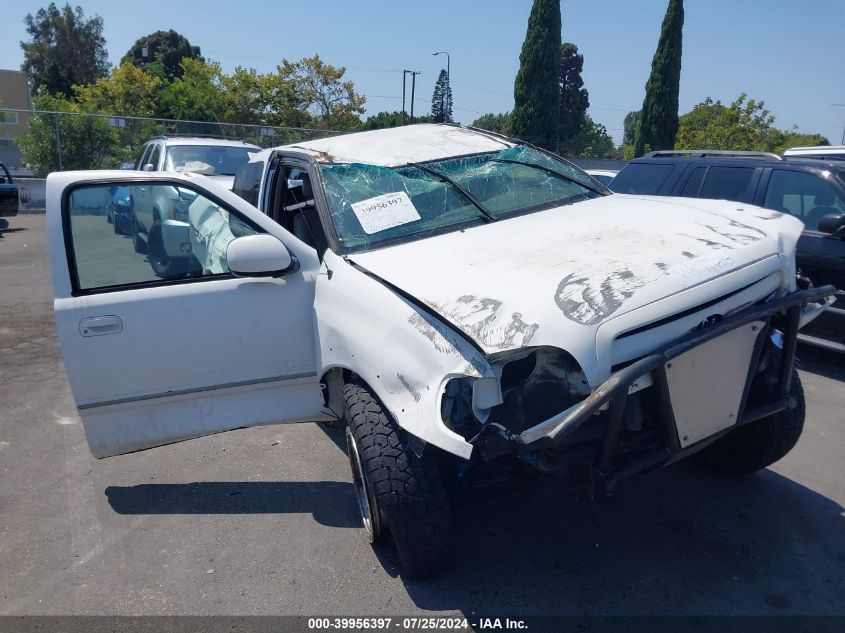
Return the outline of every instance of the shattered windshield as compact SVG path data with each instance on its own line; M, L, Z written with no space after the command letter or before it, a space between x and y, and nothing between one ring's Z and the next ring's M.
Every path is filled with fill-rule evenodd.
M414 239L525 213L576 202L603 195L589 176L573 166L532 148L518 145L501 151L427 162L391 168L359 163L325 164L320 167L332 219L341 245L347 249L364 250L394 242Z

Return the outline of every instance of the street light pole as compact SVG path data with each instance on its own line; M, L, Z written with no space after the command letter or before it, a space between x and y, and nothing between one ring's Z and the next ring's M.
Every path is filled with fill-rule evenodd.
M841 145L845 145L845 126L843 126L843 132L842 136ZM835 107L845 107L845 103L836 103L832 105Z
M451 80L450 79L450 56L448 52L444 51L440 51L432 54L434 56L440 55L441 54L445 54L447 57L447 79Z

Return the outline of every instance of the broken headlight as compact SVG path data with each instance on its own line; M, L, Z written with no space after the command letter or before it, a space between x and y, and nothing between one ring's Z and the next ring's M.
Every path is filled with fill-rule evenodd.
M498 379L498 389L500 395L492 405L484 409L478 405L490 401L490 379L477 379L462 377L453 379L447 384L442 403L442 414L444 422L452 429L464 435L473 434L484 424L496 423L515 433L519 433L546 420L576 404L590 394L591 390L583 371L573 357L562 350L550 347L538 347L511 354L494 364Z

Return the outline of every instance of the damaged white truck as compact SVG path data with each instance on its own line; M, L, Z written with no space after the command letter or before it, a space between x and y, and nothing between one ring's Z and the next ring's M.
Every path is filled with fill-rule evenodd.
M407 577L430 575L451 561L455 542L449 496L451 481L483 461L519 458L539 469L608 490L626 477L667 465L693 454L705 465L726 473L754 472L782 458L797 442L804 424L804 394L793 366L798 328L821 310L834 288L798 288L794 252L803 225L788 215L729 202L614 195L572 164L517 140L451 125L419 125L316 140L259 152L237 175L233 193L199 175L116 171L54 173L48 179L48 219L57 330L72 391L94 456L105 457L237 428L275 423L344 420L354 483L366 533L373 541L390 533ZM106 209L118 187L134 212L151 213L133 206L157 199L180 200L180 212L162 221L182 223L189 238L177 246L192 265L167 277L106 222Z

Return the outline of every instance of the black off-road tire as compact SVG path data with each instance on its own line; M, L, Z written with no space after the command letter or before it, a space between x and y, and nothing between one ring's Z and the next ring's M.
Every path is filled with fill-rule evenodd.
M803 389L797 371L793 370L790 395L795 400L796 406L741 427L721 438L694 456L701 465L720 474L736 476L749 474L763 469L776 462L789 453L799 440L804 426L805 414L805 402Z
M376 518L376 531L371 540L375 540L379 537L378 529L387 529L392 537L399 557L402 574L407 578L421 578L437 573L453 562L454 543L452 514L447 488L440 469L440 454L434 446L427 446L421 457L417 457L406 444L401 431L365 385L355 382L345 384L343 391L347 424L353 439L357 444L363 476L372 506L370 511Z

